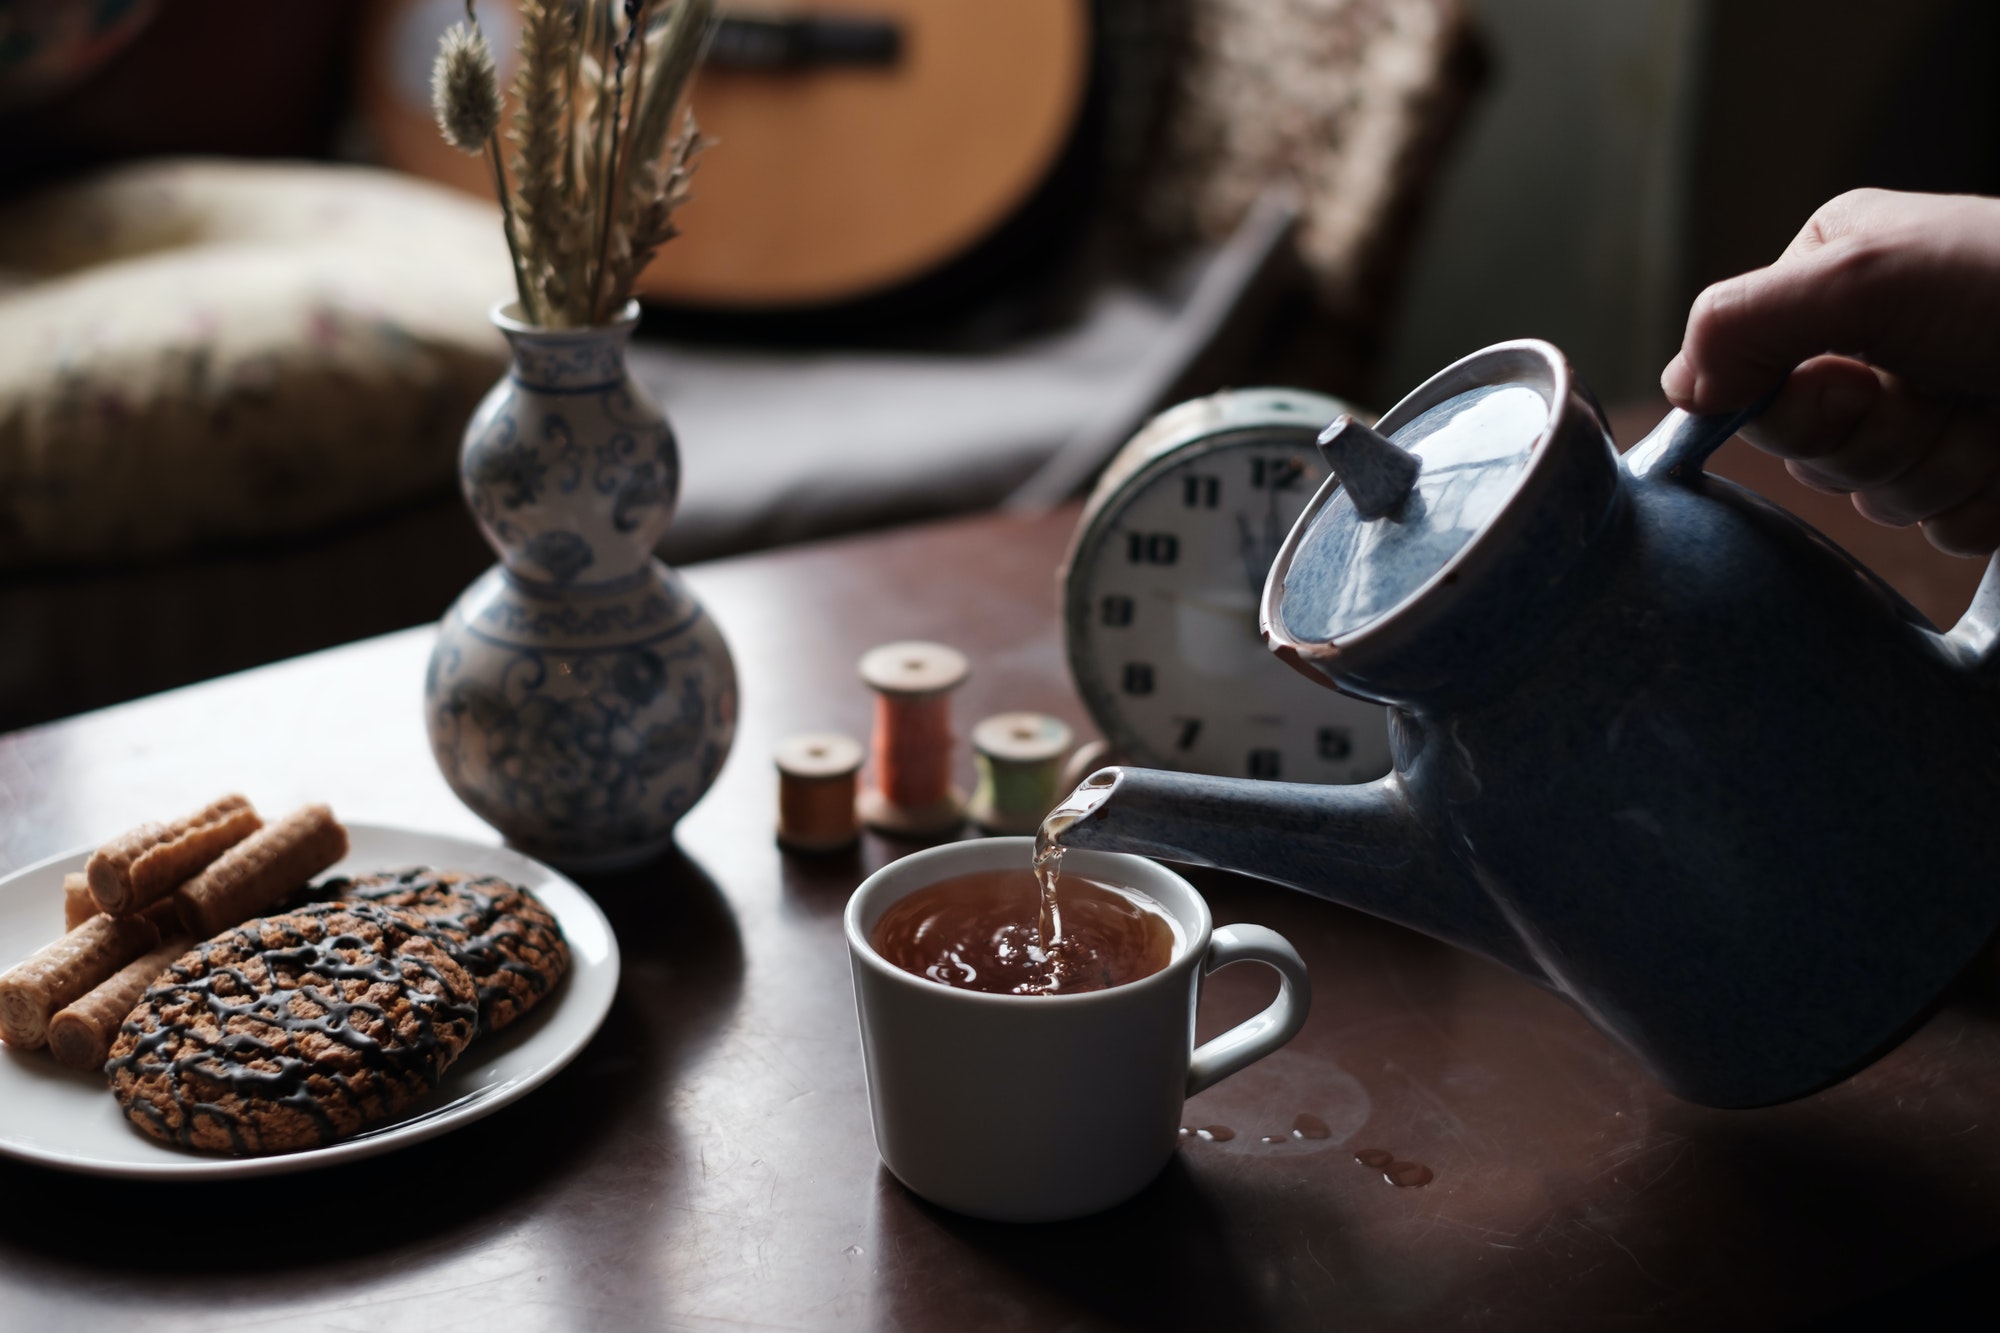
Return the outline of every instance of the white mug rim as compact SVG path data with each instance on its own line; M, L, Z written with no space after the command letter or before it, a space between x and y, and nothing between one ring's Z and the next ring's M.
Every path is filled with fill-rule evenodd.
M1143 894L1158 904L1186 934L1185 946L1160 970L1121 985L1076 994L1024 995L985 992L953 987L913 974L881 957L859 924L866 904L883 891L879 884L893 874L910 874L914 863L988 858L985 854L1018 847L1024 867L1032 857L1035 839L1029 836L991 837L942 844L916 851L882 866L866 877L850 896L842 917L851 959L897 984L915 988L938 1002L1009 1006L1077 1006L1135 1001L1161 986L1184 985L1187 975L1200 966L1209 949L1213 931L1212 915L1203 895L1181 875L1152 859L1125 853L1078 849L1064 853L1067 868ZM1196 919L1194 928L1157 895L1116 870L1138 866L1138 877L1161 876L1184 891ZM893 899L890 904L955 874L975 872L977 866L925 875ZM1113 869L1094 872L1086 867L1102 865Z

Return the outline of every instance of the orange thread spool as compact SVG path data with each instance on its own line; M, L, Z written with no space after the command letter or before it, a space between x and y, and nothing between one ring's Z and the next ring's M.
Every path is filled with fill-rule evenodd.
M873 739L877 761L877 776L882 794L893 805L908 808L932 805L950 793L952 737L948 695L906 696L883 694L877 698Z
M839 733L809 733L787 738L776 747L774 758L779 775L779 807L777 837L781 845L790 850L813 852L833 851L851 845L857 840L856 794L863 753L860 743Z
M964 654L938 643L900 642L880 646L861 657L859 675L877 694L872 745L872 780L864 787L859 800L860 819L874 829L899 836L926 836L957 830L965 818L966 797L951 781L953 741L950 717L950 692L965 680L970 668Z

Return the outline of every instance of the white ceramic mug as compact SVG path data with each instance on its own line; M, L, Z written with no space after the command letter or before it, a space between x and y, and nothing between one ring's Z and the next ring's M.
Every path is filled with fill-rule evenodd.
M1119 987L1071 995L1017 996L951 988L900 969L881 957L869 942L877 922L896 901L921 888L961 874L1029 867L1033 839L1010 837L940 845L900 859L871 875L850 898L845 920L876 1143L887 1167L915 1193L954 1211L998 1221L1051 1221L1094 1213L1134 1195L1160 1171L1175 1150L1183 1100L1279 1048L1303 1026L1311 1000L1308 973L1296 950L1274 931L1253 924L1214 928L1206 903L1186 880L1152 861L1132 855L1075 850L1065 854L1063 872L1137 890L1156 901L1180 926L1176 953L1165 969ZM1195 1050L1193 1025L1202 976L1240 960L1262 962L1280 973L1281 992L1261 1013Z

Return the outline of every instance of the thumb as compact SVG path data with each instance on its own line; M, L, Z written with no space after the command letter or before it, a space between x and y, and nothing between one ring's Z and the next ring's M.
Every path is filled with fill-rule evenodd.
M1693 411L1717 412L1746 407L1801 361L1830 351L1856 357L1932 390L1990 393L2000 390L2000 324L1989 317L2000 301L2000 200L1865 191L1842 197L1822 209L1775 264L1711 285L1693 304L1681 350L1662 376L1662 388L1676 405Z
M1869 340L1869 312L1884 304L1879 293L1863 290L1869 283L1853 264L1830 260L1824 250L1784 259L1773 265L1714 284L1702 292L1691 309L1682 347L1662 374L1661 388L1675 405L1693 412L1712 413L1741 409L1762 396L1803 360L1833 350L1859 351Z

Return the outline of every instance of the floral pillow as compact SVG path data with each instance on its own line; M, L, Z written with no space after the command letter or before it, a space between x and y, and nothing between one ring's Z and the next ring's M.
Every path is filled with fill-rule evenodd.
M504 344L485 316L510 291L509 265L492 205L389 173L356 167L187 160L135 164L27 197L0 213L0 569L134 559L236 540L302 534L450 488L463 423L506 365Z

